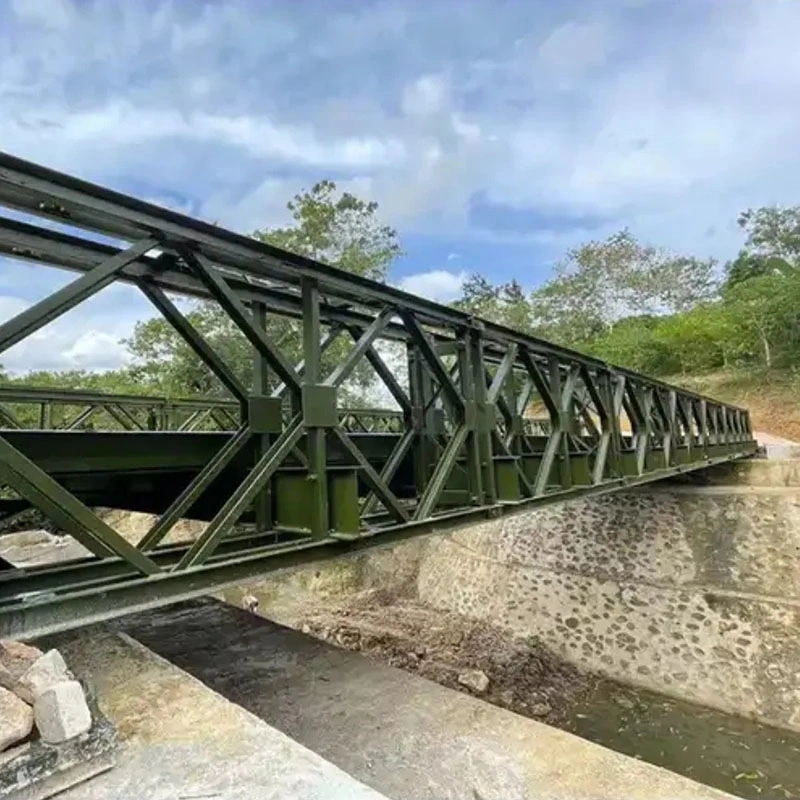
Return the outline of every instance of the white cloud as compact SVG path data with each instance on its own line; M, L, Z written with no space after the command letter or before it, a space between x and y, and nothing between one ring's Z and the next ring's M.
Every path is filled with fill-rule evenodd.
M92 371L99 371L118 368L129 362L129 354L119 340L129 337L133 332L136 322L154 316L152 306L131 286L113 284L24 339L0 355L0 364L8 373L23 374L33 370L82 369ZM33 300L11 295L0 295L0 320L6 321L31 305ZM39 281L42 286L52 272L40 268ZM39 293L43 296L49 293L49 289Z
M396 284L403 290L427 299L444 303L453 301L460 296L462 287L467 275L464 271L456 273L441 269L435 269L426 272L416 273L404 277Z
M116 101L87 111L64 114L60 110L38 107L29 114L6 120L0 125L4 138L16 150L26 150L32 127L41 126L36 136L39 146L58 143L65 147L88 147L95 143L102 143L104 150L171 139L192 140L220 147L227 146L241 148L246 154L263 159L276 159L302 166L364 168L390 165L403 159L404 145L396 139L365 136L321 140L309 127L278 124L266 117L257 115L228 115L204 113L184 114L174 110L151 108Z
M541 43L538 48L538 59L537 68L545 71L548 79L555 80L577 77L589 69L602 63L611 51L612 45L607 27L599 21L581 22L570 21L552 30Z
M329 3L311 16L294 4L271 4L258 14L237 3L183 4L162 0L149 3L79 3L68 0L17 0L0 10L0 136L4 149L166 203L243 231L287 222L285 203L294 193L324 176L380 203L382 216L415 248L432 239L437 253L457 251L459 261L493 277L510 243L531 253L524 263L549 264L568 246L626 225L653 243L725 258L738 248L742 235L733 223L738 211L754 204L799 202L800 50L794 41L800 25L800 4L781 0L699 4L679 15L664 12L663 4L624 0L602 3L577 0L542 13L532 5L470 0L468 13L454 15L449 4L433 2L427 9L393 0L346 12ZM30 359L74 363L123 357L104 336L118 336L114 314L65 330L63 343L29 352ZM446 302L459 294L463 272L439 269L401 278L400 286ZM483 264L469 251L475 240L492 243L496 250L481 249ZM438 263L421 250L414 262ZM0 290L16 298L18 287L2 286Z
M448 99L449 88L447 78L440 74L421 76L403 90L402 107L405 113L411 115L426 115L435 113L443 109Z

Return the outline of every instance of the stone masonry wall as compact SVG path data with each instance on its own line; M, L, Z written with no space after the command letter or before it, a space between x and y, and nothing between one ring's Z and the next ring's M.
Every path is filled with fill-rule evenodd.
M797 466L782 468L758 461L714 474L706 487L665 485L561 504L464 529L447 536L429 538L416 581L420 600L436 607L455 610L538 638L569 660L621 680L800 731L800 487Z

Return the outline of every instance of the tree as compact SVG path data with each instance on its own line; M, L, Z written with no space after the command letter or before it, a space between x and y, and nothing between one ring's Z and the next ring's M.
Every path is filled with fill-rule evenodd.
M469 276L462 285L462 296L452 304L457 308L478 317L496 321L498 316L500 301L500 288L491 283L488 279L476 272Z
M725 267L726 276L724 288L729 288L740 282L764 275L775 274L785 276L789 276L795 268L784 259L778 256L753 253L743 249L733 261L728 262Z
M774 365L777 354L787 361L796 360L800 343L800 278L795 275L787 277L777 274L766 274L737 283L725 291L724 300L737 323L741 347L745 352L748 348L753 352L760 350L764 365L769 368Z
M726 332L721 327L722 318L719 313L720 309L713 306L698 306L689 311L661 317L654 331L654 338L658 343L664 356L663 360L655 371L668 374L675 371L675 366L683 373L713 369L723 365L725 359L723 342L721 338Z
M525 333L530 333L532 329L532 307L520 283L513 279L501 287L499 294L500 312L500 322L510 328Z
M296 224L284 228L259 230L252 234L255 238L293 252L320 260L355 274L381 280L385 278L389 264L401 252L396 232L378 221L378 203L364 201L347 192L338 195L334 181L320 181L308 191L300 192L287 205ZM216 394L224 391L220 383L164 319L158 318L138 323L133 335L126 343L135 360L134 371L142 381L160 386L162 390L174 395L191 393ZM190 321L220 354L227 365L246 386L252 383L254 349L216 303L210 301L197 304L188 314ZM267 333L291 361L299 361L301 356L300 324L283 317L267 316ZM324 356L325 369L342 360L352 346L342 334ZM373 374L367 364L354 372L349 384L357 386L372 380ZM272 384L278 382L271 371Z
M555 277L533 293L532 299L535 324L545 332L574 344L587 341L611 329L617 321L626 317L683 311L714 296L716 290L715 263L710 260L675 255L641 243L626 229L612 235L601 241L593 241L569 251L563 261L557 265Z
M750 253L770 257L777 257L795 265L800 263L800 206L791 207L770 206L745 210L739 216L738 223L747 233L745 250Z
M385 280L388 267L401 253L396 230L380 223L377 216L378 204L373 201L364 201L347 192L337 196L336 184L328 179L315 184L310 191L299 192L287 205L295 224L285 228L256 230L253 235L257 239L289 251L319 260L358 275L378 280Z
M655 333L659 319L651 315L630 316L621 320L610 329L590 343L587 348L588 352L617 365L644 372L664 374L670 372L675 362Z
M702 259L690 256L666 256L662 255L644 277L644 286L637 287L644 301L670 313L679 313L688 311L698 305L707 302L716 296L718 291L718 279L716 274L717 262L713 259Z
M143 384L158 387L158 391L173 397L200 395L225 395L225 389L215 376L167 321L159 317L137 322L132 337L124 342L135 359L130 372ZM220 308L211 302L200 304L185 315L188 321L220 355L223 361L246 386L250 383L252 376L253 350L245 338Z

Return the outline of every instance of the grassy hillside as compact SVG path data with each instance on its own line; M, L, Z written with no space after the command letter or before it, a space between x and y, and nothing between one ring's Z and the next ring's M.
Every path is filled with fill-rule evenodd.
M788 370L763 370L751 369L722 371L698 375L679 375L668 378L669 382L706 394L717 399L743 406L750 410L754 430L800 442L800 373Z

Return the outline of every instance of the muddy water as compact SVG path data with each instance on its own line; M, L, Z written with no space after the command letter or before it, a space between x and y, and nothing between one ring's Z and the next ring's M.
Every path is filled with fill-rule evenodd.
M574 706L567 721L560 726L582 737L610 748L660 766L741 797L762 800L783 800L800 797L800 735L699 706L672 700L651 692L625 689L611 683L600 682L592 693Z

